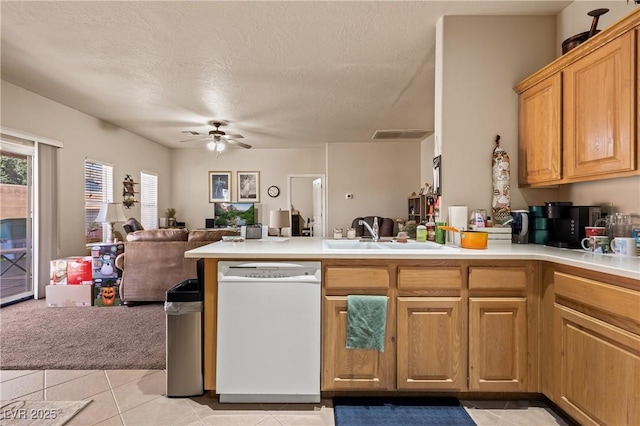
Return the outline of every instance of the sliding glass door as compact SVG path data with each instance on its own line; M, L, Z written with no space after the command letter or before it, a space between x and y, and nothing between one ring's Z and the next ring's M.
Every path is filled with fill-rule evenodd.
M33 200L33 146L8 143L3 141L0 145L0 292L0 306L25 298L33 298L33 247L32 222Z

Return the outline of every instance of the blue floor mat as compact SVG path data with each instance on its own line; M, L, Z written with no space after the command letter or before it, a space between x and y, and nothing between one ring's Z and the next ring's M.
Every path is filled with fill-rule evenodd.
M415 426L421 425L444 426L475 426L474 422L456 398L379 398L373 397L371 398L334 398L333 402L335 425L340 426Z

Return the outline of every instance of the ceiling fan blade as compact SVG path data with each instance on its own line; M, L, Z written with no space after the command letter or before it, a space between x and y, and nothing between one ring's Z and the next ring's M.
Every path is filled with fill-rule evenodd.
M230 144L238 146L246 149L250 149L252 146L245 143L236 141L232 139L226 139L226 141Z
M245 137L239 134L226 134L224 137L227 139L232 139L230 138L237 139L242 139Z
M210 137L208 136L205 136L201 137L192 139L184 140L180 141L180 143L187 142L203 140L210 139Z
M200 133L199 132L193 131L182 131L182 133L187 133L195 136L196 135L205 135Z

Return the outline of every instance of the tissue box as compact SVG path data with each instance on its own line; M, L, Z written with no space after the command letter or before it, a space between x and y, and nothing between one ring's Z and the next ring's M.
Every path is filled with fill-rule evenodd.
M93 285L48 285L46 288L46 303L48 307L64 307L87 306L93 306Z

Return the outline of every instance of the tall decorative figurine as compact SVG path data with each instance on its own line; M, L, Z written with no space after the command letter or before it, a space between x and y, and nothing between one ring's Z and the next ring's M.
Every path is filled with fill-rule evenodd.
M492 210L494 223L500 223L510 217L510 160L508 155L504 149L499 146L500 135L497 135L495 140L496 145L493 151L493 166L492 171L493 191Z

